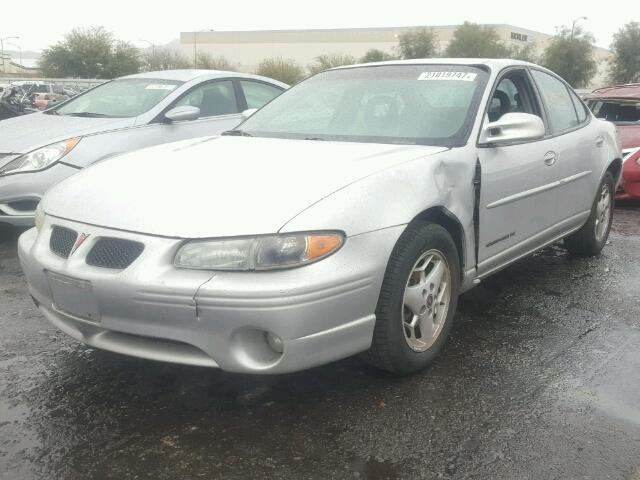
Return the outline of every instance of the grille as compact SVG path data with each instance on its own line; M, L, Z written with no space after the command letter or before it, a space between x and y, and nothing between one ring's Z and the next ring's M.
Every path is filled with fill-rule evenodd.
M54 253L63 258L68 258L72 250L77 238L77 232L68 228L57 226L52 227L52 233L50 239L50 248Z
M137 259L144 249L144 245L138 242L115 238L103 237L98 239L86 258L86 263L92 266L115 269L122 269L126 268Z

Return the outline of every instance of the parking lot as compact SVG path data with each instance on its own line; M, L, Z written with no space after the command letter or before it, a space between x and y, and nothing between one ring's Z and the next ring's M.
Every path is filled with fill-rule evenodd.
M36 311L28 295L15 252L16 235L3 229L0 244L0 379L0 479L24 479L341 478L382 479L401 478L640 479L640 391L637 380L640 369L640 209L637 205L618 208L610 243L598 259L571 259L561 247L552 247L496 275L462 297L454 332L442 356L426 372L402 379L380 373L354 358L305 372L283 376L255 377L144 361L90 349L71 340L47 323Z

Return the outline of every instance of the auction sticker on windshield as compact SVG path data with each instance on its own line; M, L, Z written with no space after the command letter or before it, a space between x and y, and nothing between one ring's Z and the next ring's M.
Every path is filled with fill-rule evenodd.
M418 78L418 80L450 80L467 81L471 82L475 80L477 76L477 73L466 72L452 71L435 71L431 72L423 72Z
M145 89L150 90L167 90L171 91L175 89L176 85L168 84L150 84L145 87Z

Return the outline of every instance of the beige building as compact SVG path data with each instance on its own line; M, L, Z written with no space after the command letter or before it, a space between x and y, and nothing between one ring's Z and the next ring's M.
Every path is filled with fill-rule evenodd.
M292 58L305 67L313 62L314 58L322 54L333 53L349 54L357 58L373 47L392 54L398 42L398 36L402 33L418 27L383 27L381 28L357 28L302 30L223 31L182 32L180 36L180 46L183 52L192 59L195 51L204 51L225 57L231 62L239 65L240 71L253 72L264 58L275 57ZM540 52L554 36L510 25L498 24L492 26L506 44L523 46L530 42L534 43ZM607 50L599 47L593 49L599 66L598 73L592 81L593 86L600 86L606 73L606 61L612 53ZM457 25L431 27L437 36L440 50L444 50L452 37Z

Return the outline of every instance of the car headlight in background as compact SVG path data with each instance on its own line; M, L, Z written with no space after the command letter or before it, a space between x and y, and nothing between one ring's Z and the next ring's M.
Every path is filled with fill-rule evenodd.
M263 236L191 241L184 244L177 253L174 262L175 266L184 268L197 269L237 271L266 270L297 267L317 261L328 256L338 250L344 242L344 234L337 232L313 232Z
M67 155L79 142L81 138L77 137L45 146L16 158L0 169L0 175L4 175L16 173L40 171L47 168Z

